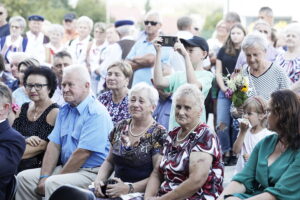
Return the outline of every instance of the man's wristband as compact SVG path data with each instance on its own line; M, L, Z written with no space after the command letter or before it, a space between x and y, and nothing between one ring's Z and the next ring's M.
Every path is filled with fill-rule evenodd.
M42 175L38 178L40 179L47 178L51 175Z

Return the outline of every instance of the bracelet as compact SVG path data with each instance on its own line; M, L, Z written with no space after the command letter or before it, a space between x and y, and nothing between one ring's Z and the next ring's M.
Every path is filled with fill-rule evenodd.
M128 195L130 193L134 193L134 188L132 184L130 183L128 183L129 188Z
M51 175L42 175L38 178L40 179L47 178Z

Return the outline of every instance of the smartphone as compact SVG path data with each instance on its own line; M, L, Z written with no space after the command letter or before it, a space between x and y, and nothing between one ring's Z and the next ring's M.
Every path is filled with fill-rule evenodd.
M162 40L162 41L158 43L161 44L163 46L173 47L174 45L177 41L177 37L175 36L161 36Z

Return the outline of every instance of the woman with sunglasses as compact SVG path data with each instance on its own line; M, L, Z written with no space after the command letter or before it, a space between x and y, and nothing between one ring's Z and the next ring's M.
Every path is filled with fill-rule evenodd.
M56 77L54 73L50 68L41 66L43 67L29 67L25 72L23 80L26 92L31 101L30 103L25 103L22 105L20 113L18 113L16 118L12 126L25 137L26 144L26 148L20 164L18 171L34 168L41 167L44 152L46 149L48 141L47 137L51 132L54 127L55 122L57 114L59 110L58 108L59 106L51 100L51 96L52 97L57 85Z

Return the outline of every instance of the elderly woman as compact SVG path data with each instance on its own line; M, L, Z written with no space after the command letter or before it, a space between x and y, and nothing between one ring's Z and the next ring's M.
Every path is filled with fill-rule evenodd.
M86 57L87 49L89 44L92 39L90 35L91 32L93 27L93 20L86 16L81 16L77 21L76 28L78 33L78 37L75 39L70 41L67 48L68 52L71 54L73 61L74 64L86 64Z
M41 167L44 152L46 149L48 141L47 137L51 132L54 127L55 122L58 111L58 105L51 100L51 98L56 88L57 83L55 74L47 67L30 67L25 71L24 78L24 84L27 94L31 101L30 103L24 103L21 108L21 111L13 123L13 127L23 135L26 139L26 148L21 162L19 167L19 171L32 168L36 168Z
M243 69L243 75L249 77L249 86L251 89L248 96L261 96L267 100L270 98L271 93L277 90L282 89L288 88L290 84L290 81L283 69L274 63L267 60L266 54L268 46L267 42L263 36L259 33L253 33L246 36L242 44L242 49L246 55L247 65Z
M213 78L213 74L203 68L203 60L207 57L209 52L209 48L207 43L205 39L200 37L195 36L188 40L181 39L181 42L175 43L174 48L177 51L184 57L185 63L186 72L179 71L173 74L168 77L164 77L163 74L161 64L161 53L162 55L161 45L159 44L160 38L153 43L157 52L154 68L154 85L159 88L164 90L166 92L174 93L178 87L186 83L195 84L201 91L205 98L206 97L211 87ZM174 108L172 105L170 118L169 123L169 130L171 130L178 125L174 118ZM202 122L206 122L205 111L205 106L203 111L200 117Z
M236 200L245 199L252 200L256 199L271 200L299 200L300 194L300 186L298 182L300 178L300 105L299 100L296 94L289 90L280 90L271 94L271 99L268 106L268 129L277 133L267 137L256 145L243 171L233 177L232 181L225 189L218 200Z
M53 63L53 58L55 54L65 49L65 47L62 42L62 41L64 34L64 29L62 25L56 24L51 24L48 29L48 34L50 41L50 42L45 45L45 62L50 65Z
M23 103L30 102L30 100L26 93L25 88L23 82L24 74L28 67L39 67L40 64L39 63L36 59L32 58L28 58L18 64L18 72L19 84L19 88L15 90L12 94L14 101L18 106L22 106Z
M132 75L132 68L127 62L121 61L113 64L108 67L106 79L106 85L109 90L101 94L98 99L108 110L113 122L116 123L122 120L130 117L128 109L128 85Z
M285 44L287 48L287 52L286 50L283 54L277 56L276 61L280 67L282 67L293 83L300 81L300 24L298 23L292 23L287 26L285 30L285 40L286 38Z
M222 191L223 173L222 154L217 136L208 128L208 126L200 121L199 117L203 111L204 98L197 86L190 84L186 84L179 87L175 93L173 99L175 106L175 113L176 121L180 126L169 132L163 148L163 156L160 162L153 171L148 182L145 194L145 200L155 199L159 200L182 199L216 199Z
M1 38L0 43L1 54L4 56L6 63L10 63L10 57L11 52L25 52L27 44L27 38L22 36L23 31L24 31L26 26L26 22L24 18L20 16L15 16L11 18L10 18L9 22L10 28L10 35Z
M111 145L109 155L99 169L98 175L95 181L95 196L102 197L106 196L110 198L115 198L125 194L136 192L144 192L145 190L148 179L154 167L159 159L166 131L164 128L153 119L152 114L157 104L158 98L158 92L151 86L145 83L139 83L132 88L129 94L129 111L132 117L118 123L110 134L109 138ZM108 184L105 194L102 193L101 188L111 175L113 171L117 184Z

